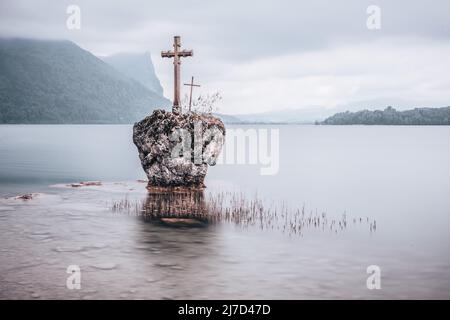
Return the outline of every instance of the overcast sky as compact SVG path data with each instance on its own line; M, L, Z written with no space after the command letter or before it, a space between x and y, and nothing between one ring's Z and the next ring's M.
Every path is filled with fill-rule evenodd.
M294 1L272 0L244 1L186 0L182 1L124 0L73 0L69 1L35 0L0 0L0 36L68 39L97 55L106 55L121 52L151 52L154 64L168 98L172 98L173 66L169 60L160 58L160 51L171 49L173 35L180 35L183 48L194 50L194 57L182 59L182 81L187 81L192 74L202 86L197 92L221 91L223 98L219 111L226 113L253 113L280 109L319 108L332 108L354 106L359 108L380 107L390 104L400 109L418 106L450 106L450 1L446 0L320 1ZM81 8L81 30L67 30L67 5L76 4ZM381 29L367 29L366 21L369 16L366 11L369 5L377 5L381 10Z

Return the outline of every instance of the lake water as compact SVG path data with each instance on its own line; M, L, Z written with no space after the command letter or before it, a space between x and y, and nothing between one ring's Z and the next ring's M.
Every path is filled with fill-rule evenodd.
M321 226L304 225L301 232L287 232L290 223L279 218L274 228L269 215L262 217L264 223L252 225L234 221L220 221L199 226L178 227L157 222L126 210L111 210L114 203L128 201L138 204L156 200L145 191L145 184L136 180L146 178L131 140L132 126L84 126L80 125L42 126L0 126L0 288L0 299L46 298L79 299L121 298L140 299L216 299L407 298L450 299L450 127L352 126L241 126L242 129L280 129L279 173L267 176L260 175L260 165L222 164L209 168L203 202L207 204L221 193L238 194L245 198L258 197L265 205L306 211L306 217L321 217ZM368 290L366 283L367 266L377 265L381 271L381 289ZM66 285L69 265L78 265L81 271L81 289L68 289ZM73 188L65 184L100 179L104 185ZM17 195L31 192L40 194L31 200L12 199ZM345 227L332 227L331 220L341 224L344 213L347 220Z

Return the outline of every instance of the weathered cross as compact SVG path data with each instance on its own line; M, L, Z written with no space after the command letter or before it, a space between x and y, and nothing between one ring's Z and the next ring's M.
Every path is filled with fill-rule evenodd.
M200 87L200 85L196 84L194 84L194 78L192 75L191 79L191 83L186 84L186 83L183 85L190 86L190 90L189 107L189 112L191 112L192 98L193 87Z
M174 49L173 51L161 51L161 57L174 58L174 96L172 112L177 113L181 113L180 102L180 71L181 57L186 57L193 56L193 50L179 50L181 46L180 40L180 36L175 36L173 45Z

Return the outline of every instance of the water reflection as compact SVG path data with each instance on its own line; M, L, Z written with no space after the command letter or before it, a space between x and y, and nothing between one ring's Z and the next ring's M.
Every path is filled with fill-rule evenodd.
M136 221L136 228L133 232L134 243L135 259L142 270L141 274L145 274L145 281L138 288L143 292L147 291L150 296L157 293L160 298L169 299L192 298L199 295L203 298L210 296L209 283L220 280L220 258L222 254L219 246L221 234L210 222L207 217L207 207L203 191L185 192L150 192L140 204L141 213ZM200 277L198 271L202 270Z
M141 217L144 221L172 227L204 227L221 222L227 222L243 228L254 227L264 230L280 231L289 235L296 235L303 236L305 230L313 230L337 234L345 231L349 228L363 226L371 233L376 231L377 227L376 220L368 217L349 217L346 213L329 215L325 212L301 207L292 207L283 201L277 202L263 200L256 195L252 197L242 192L221 191L205 193L201 190L190 190L176 191L160 189L149 192L144 200L131 201L127 198L114 202L111 209L117 212L133 213Z
M175 192L174 191L149 191L141 210L142 214L142 218L146 221L163 225L174 227L205 227L209 225L208 215L208 211L203 190L187 190Z

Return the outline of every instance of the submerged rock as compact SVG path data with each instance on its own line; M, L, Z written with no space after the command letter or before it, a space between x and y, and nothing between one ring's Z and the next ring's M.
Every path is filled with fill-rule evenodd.
M141 121L134 124L133 131L133 140L138 150L142 166L148 177L148 187L179 188L204 188L204 179L206 175L208 165L215 165L217 158L220 153L224 141L225 127L221 120L211 115L194 113L176 114L162 110L155 110L152 114Z
M15 197L14 199L26 200L30 200L34 198L35 196L35 194L29 193L31 194L26 194L20 195Z
M102 185L101 181L89 181L83 182L84 181L77 183L73 183L68 186L70 186L76 188L86 186L100 186Z
M5 198L7 199L22 200L26 201L34 199L37 197L43 195L40 193L29 193L27 194L20 195L10 198Z

